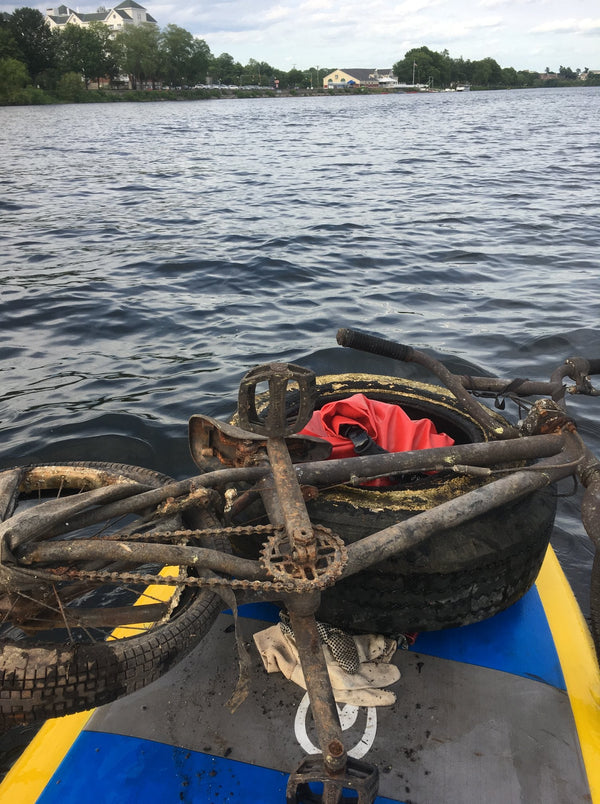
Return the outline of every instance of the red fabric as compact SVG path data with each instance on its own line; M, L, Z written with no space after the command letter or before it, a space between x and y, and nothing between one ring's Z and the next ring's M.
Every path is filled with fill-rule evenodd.
M321 409L315 411L310 421L300 433L304 435L315 436L329 441L333 446L331 458L354 457L356 454L351 440L338 434L340 427L345 424L357 424L363 428L375 442L389 452L399 452L452 445L455 441L444 433L439 434L434 425L429 419L412 420L399 406L370 399L362 394L357 394L345 399L325 404Z

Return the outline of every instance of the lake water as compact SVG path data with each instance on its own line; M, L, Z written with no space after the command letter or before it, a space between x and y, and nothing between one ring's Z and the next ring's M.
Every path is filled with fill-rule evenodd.
M544 379L569 355L600 357L599 291L600 207L599 88L473 93L227 100L196 102L0 108L1 220L0 318L2 322L0 406L2 466L23 459L115 460L158 468L179 478L195 472L187 451L187 419L197 411L224 418L234 410L239 379L253 365L276 359L300 363L321 372L371 369L379 373L402 374L402 366L340 349L334 340L338 326L357 327L434 353L456 371ZM554 542L584 605L592 550L578 519L579 496L563 498ZM585 440L600 455L599 399L583 398L571 404Z

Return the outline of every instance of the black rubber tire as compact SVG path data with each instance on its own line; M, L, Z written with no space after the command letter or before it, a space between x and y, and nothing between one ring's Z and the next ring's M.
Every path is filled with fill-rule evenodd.
M600 551L597 547L592 568L590 590L591 631L599 664L600 662Z
M205 590L186 588L169 620L139 635L126 639L86 644L37 644L25 647L16 640L0 640L0 730L4 731L18 724L32 723L102 705L137 690L158 678L192 649L208 631L222 607L222 602L218 595ZM80 467L91 475L88 488L98 486L98 472L103 479L100 485L126 479L157 487L171 480L167 476L141 468L118 464L80 462L48 466ZM218 526L216 519L205 511L196 510L186 525L196 528ZM229 549L225 544L212 542L209 546L219 549Z
M456 627L487 618L516 602L533 584L545 555L554 521L556 502L554 490L550 488L488 513L461 526L436 533L416 548L372 567L324 591L318 617L322 620L350 630L391 634ZM324 492L306 504L313 522L329 527L349 543L389 526L482 484L482 479L440 476L422 477L391 491L347 487ZM339 375L318 380L319 405L356 393L387 402L401 405L411 418L429 417L439 430L452 436L457 444L493 440L493 434L474 420L460 408L452 394L443 388L395 378L366 375Z
M434 534L417 548L361 572L324 591L318 617L324 621L353 631L377 632L391 635L459 626L485 619L514 603L531 587L541 567L554 521L557 499L551 487L457 527ZM306 502L312 521L330 528L350 543L486 483L482 478L439 474L406 479L392 490L340 487L321 492L317 498ZM461 409L454 396L445 388L396 377L372 375L345 374L317 377L318 406L359 393L378 400L400 405L412 419L431 418L438 431L449 434L457 444L493 440L494 434ZM296 403L290 394L289 414L294 414ZM248 518L257 516L256 506L245 513ZM507 424L499 414L490 410L500 424Z

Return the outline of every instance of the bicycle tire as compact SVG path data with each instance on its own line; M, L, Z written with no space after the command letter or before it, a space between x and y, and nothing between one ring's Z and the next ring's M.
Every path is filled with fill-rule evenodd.
M395 634L455 627L483 620L510 606L527 592L537 576L547 548L555 516L556 498L553 488L546 488L515 502L492 511L462 525L435 533L416 547L366 569L323 590L318 618L346 630ZM364 487L342 486L322 490L305 504L312 522L330 528L349 544L487 483L485 478L438 473L404 478L394 487L377 489ZM452 393L442 387L396 377L365 374L342 374L317 377L317 407L359 393L383 402L400 405L412 419L430 418L438 431L450 435L457 444L493 441L496 435L463 410ZM243 545L232 545L244 557L253 558L261 547L247 539ZM259 500L239 515L242 520L260 517L262 507ZM296 413L296 394L289 394L289 414ZM488 410L500 425L507 423L496 411Z
M69 645L44 642L30 646L13 639L0 640L0 730L4 731L16 725L36 722L99 706L131 693L157 679L191 650L208 631L222 607L222 600L213 592L189 587L185 588L169 620L131 638ZM68 467L76 477L81 470L81 482L88 488L115 482L133 480L156 488L172 480L167 476L147 469L122 464L95 462L75 462L71 463L33 465L21 468L25 471L60 475L60 467ZM196 509L185 517L187 526L194 528L219 526L216 518L207 511ZM206 546L227 550L226 544L213 538Z
M556 498L553 488L545 488L523 499L509 503L456 527L437 532L416 547L366 569L326 590L323 594L318 616L323 620L343 628L396 635L400 633L444 629L474 623L492 616L520 599L535 581L546 551L555 518ZM343 487L326 491L307 503L312 522L332 528L349 543L383 529L483 484L481 478L440 475L419 477L394 490ZM495 433L470 417L447 389L413 381L370 375L340 375L320 379L318 386L319 405L355 393L362 393L385 402L401 405L412 418L429 417L439 430L452 436L456 443L492 441ZM489 411L501 424L505 420L494 411Z

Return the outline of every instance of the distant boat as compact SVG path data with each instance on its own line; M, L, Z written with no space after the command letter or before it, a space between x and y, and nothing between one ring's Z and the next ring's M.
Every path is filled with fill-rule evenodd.
M470 91L470 85L466 84L460 84L462 85L457 85L455 89L456 89L457 92L466 91Z

